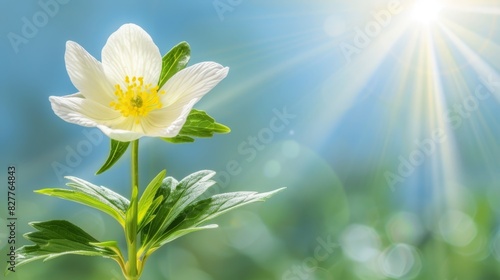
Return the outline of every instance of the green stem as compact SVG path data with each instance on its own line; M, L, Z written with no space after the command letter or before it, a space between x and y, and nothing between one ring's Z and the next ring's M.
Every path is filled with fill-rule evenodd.
M131 161L131 168L132 186L130 206L127 215L126 232L127 236L128 258L128 262L127 279L132 280L139 279L137 263L137 227L138 205L138 150L139 140L135 140L132 142Z

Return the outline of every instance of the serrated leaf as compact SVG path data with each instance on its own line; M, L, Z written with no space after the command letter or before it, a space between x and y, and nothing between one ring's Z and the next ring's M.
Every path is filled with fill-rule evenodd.
M66 184L74 190L54 188L49 188L35 191L35 192L68 200L83 204L102 211L103 212L108 214L114 218L124 227L125 225L125 214L129 206L129 201L119 194L103 186L97 186L86 181L75 177L67 176L66 178L72 182Z
M162 170L148 185L141 196L138 206L139 206L138 211L138 220L139 228L142 228L142 222L155 200L155 196L159 187L160 187L163 180L166 174L166 170ZM159 205L159 202L154 203Z
M73 254L91 256L99 256L117 259L118 255L110 249L93 245L91 244L100 242L77 226L67 221L61 220L53 220L45 222L33 222L29 224L39 231L24 234L25 238L35 243L35 245L29 245L21 247L17 251L17 261L16 266L20 266L39 259L48 260L67 254Z
M106 161L103 165L96 173L96 175L100 174L104 172L113 166L121 157L126 151L130 143L131 142L122 142L112 139L111 138L110 151L108 157Z
M205 227L201 228L197 226L224 213L239 207L255 202L264 201L273 195L285 189L285 187L274 191L264 193L250 192L235 192L216 195L206 199L201 200L191 204L187 207L177 216L175 221L166 229L159 240L158 247L163 245L198 229L205 229Z
M203 170L192 174L186 177L179 182L171 177L165 178L157 192L157 197L162 196L164 201L158 207L157 211L153 215L155 216L148 225L142 229L141 234L143 242L146 248L152 246L157 238L161 236L163 232L185 208L202 194L211 186L215 184L215 182L209 179L215 175L215 172L207 170Z
M162 69L159 80L158 85L160 89L164 84L165 84L167 80L179 71L185 68L189 61L190 57L190 45L186 42L182 42L172 48L168 53L163 56L162 61Z
M194 109L192 109L186 120L184 125L176 137L168 138L161 138L164 140L171 143L180 143L195 142L193 137L206 138L213 137L214 133L230 133L230 128L222 124L216 122L215 119L208 115L205 111Z
M157 209L151 212L149 218L140 232L143 245L140 249L139 253L142 257L146 257L163 245L189 233L217 227L215 224L199 226L203 223L235 208L251 203L265 200L285 188L265 193L249 192L238 192L216 195L206 199L198 200L203 193L214 183L210 178L214 176L214 172L210 171L201 171L188 176L179 182L170 176L164 179L162 184L157 190L154 201L159 201L159 199L163 199Z

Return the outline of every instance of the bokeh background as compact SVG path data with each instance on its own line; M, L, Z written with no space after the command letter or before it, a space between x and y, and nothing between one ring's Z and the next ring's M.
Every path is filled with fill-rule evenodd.
M143 279L233 280L302 279L424 279L455 280L500 279L500 172L500 73L500 3L496 0L461 0L436 2L393 0L312 1L218 0L193 1L129 0L33 0L25 1L1 0L0 51L1 186L0 246L3 265L6 260L6 181L7 165L17 167L17 245L28 244L21 234L32 230L27 222L64 218L82 227L99 240L110 240L123 234L113 219L85 206L32 193L35 189L64 186L66 175L77 176L129 196L129 154L103 175L94 175L106 158L110 142L98 130L65 123L54 115L47 98L51 95L67 95L75 92L64 67L65 41L75 40L98 59L108 36L124 23L133 22L144 28L164 53L184 39L192 48L191 64L211 60L230 67L230 75L196 106L232 128L232 133L177 146L154 139L143 139L140 148L140 179L142 187L162 169L178 179L203 168L218 171L216 191L256 190L265 192L282 186L288 189L264 203L255 204L217 218L218 229L193 234L177 240L155 253L149 260ZM28 264L5 278L14 280L47 279L122 279L114 261L78 256ZM236 162L239 172L231 172Z

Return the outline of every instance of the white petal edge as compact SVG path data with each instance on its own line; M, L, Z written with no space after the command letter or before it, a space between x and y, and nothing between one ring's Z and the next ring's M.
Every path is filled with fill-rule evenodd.
M80 112L81 110L76 101L74 102L67 102L72 99L76 100L77 98L84 100L83 95L79 94L75 94L63 97L50 96L49 99L52 109L56 115L65 121L71 123L87 127L94 127L98 124L96 122Z
M102 50L102 64L105 73L110 82L114 85L119 84L124 86L124 80L126 76L133 77L144 77L144 82L147 84L157 85L161 71L162 63L162 58L159 50L148 33L147 33L140 27L134 24L126 24L121 26L118 30L111 34Z
M128 142L139 139L140 138L144 136L147 136L143 133L120 129L113 129L109 127L101 125L98 125L97 128L98 128L105 134L112 139L123 142Z
M162 102L164 107L174 106L177 107L180 105L188 104L192 99L200 99L228 75L229 68L214 62L202 62L186 68L180 71L170 78L160 90L164 90L165 93L162 97Z
M124 118L120 114L120 113L95 101L84 98L80 93L60 97L54 96L49 97L50 104L55 114L67 122L88 127L95 127L99 125L113 126L122 122Z
M78 44L69 40L66 44L65 61L68 74L73 84L85 98L104 104L107 104L115 98L113 94L114 90L113 85L110 84L104 73L101 63L98 61L83 48Z

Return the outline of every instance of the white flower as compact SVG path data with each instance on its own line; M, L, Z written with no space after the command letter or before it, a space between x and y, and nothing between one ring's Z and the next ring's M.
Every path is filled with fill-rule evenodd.
M143 136L160 137L174 137L178 134L194 104L226 77L229 69L214 62L199 63L181 70L169 79L161 88L157 87L162 67L162 56L150 36L139 26L132 24L125 24L110 36L102 51L102 63L98 61L76 42L67 41L65 59L67 71L72 82L79 92L74 94L61 97L51 96L49 100L56 115L68 122L88 127L97 127L112 139L125 142L135 140Z

